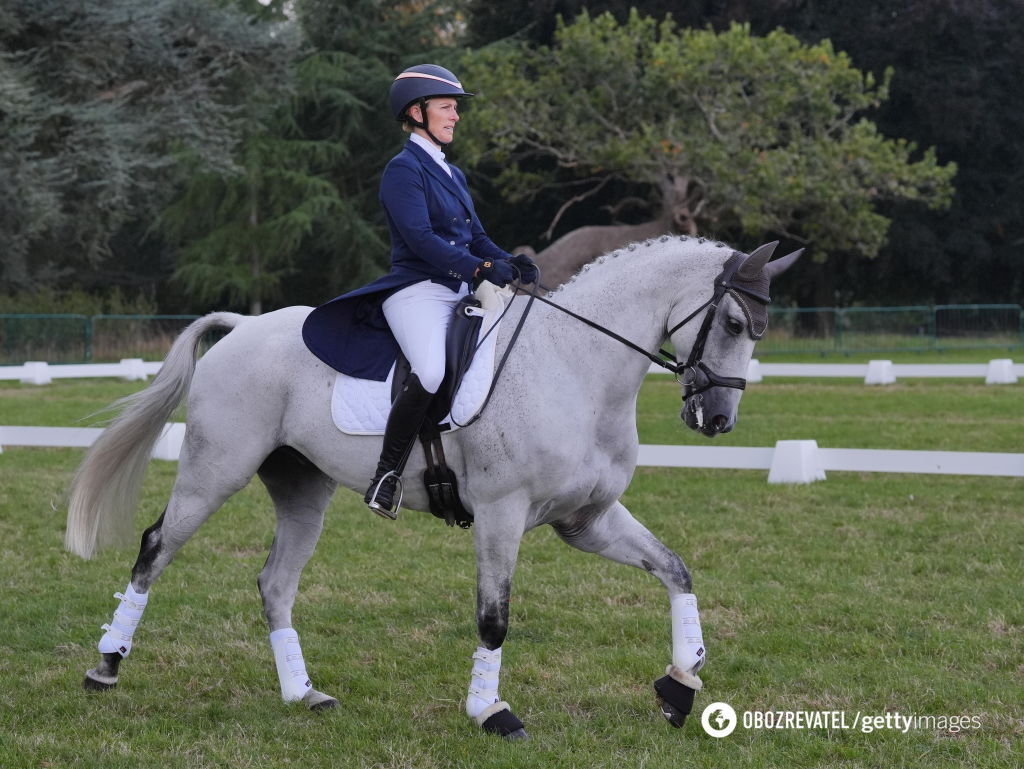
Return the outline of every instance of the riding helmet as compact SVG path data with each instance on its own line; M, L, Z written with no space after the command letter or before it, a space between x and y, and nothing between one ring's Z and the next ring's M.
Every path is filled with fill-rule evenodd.
M406 119L405 111L411 104L434 97L470 97L474 94L466 92L454 74L439 65L429 64L420 64L408 68L398 75L392 83L389 90L389 105L395 119L401 122Z

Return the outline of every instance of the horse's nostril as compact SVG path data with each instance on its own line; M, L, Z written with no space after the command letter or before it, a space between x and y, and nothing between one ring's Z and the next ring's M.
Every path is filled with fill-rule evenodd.
M712 426L716 432L723 432L726 428L728 424L728 419L723 415L716 415L712 420Z

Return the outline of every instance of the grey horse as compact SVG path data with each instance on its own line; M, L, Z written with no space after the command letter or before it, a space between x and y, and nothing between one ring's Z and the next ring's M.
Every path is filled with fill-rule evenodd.
M480 420L443 437L448 464L457 474L462 501L474 518L479 642L473 660L465 711L482 729L513 739L526 737L525 728L498 694L502 647L508 627L510 591L520 542L526 531L548 523L567 544L652 573L668 591L672 624L672 661L654 687L664 715L674 726L681 726L702 683L698 675L706 656L690 574L682 559L639 523L619 501L634 473L638 451L636 399L652 358L666 337L685 364L667 364L681 375L683 422L709 437L732 430L754 342L765 332L768 283L792 264L800 252L770 262L774 242L746 254L707 239L667 236L627 247L598 259L532 309ZM321 533L326 506L339 485L361 492L374 471L381 438L343 434L331 423L330 400L336 373L313 356L302 344L301 327L309 307L291 307L252 318L220 311L196 320L178 337L152 385L112 406L120 412L84 457L70 489L66 547L86 559L104 545L124 544L134 532L133 515L152 448L176 406L187 396L188 414L176 481L163 515L145 531L129 583L99 645L100 663L85 674L86 689L114 687L155 581L198 527L257 474L265 485L276 508L277 526L269 556L258 580L283 698L318 710L337 706L337 700L317 690L309 679L291 615L300 577ZM504 349L526 305L516 301L499 329L498 349ZM429 509L425 490L407 481L404 506L417 510ZM231 329L197 361L200 340L207 331ZM411 479L421 476L425 462L415 451L404 474Z

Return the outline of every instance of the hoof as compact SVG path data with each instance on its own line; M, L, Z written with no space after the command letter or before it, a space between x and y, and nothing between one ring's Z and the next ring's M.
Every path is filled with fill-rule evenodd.
M655 682L654 686L661 713L672 727L681 728L692 709L695 694L696 690L666 675Z
M658 703L661 713L672 727L681 728L684 724L688 713L681 712L673 706L665 701L661 697L657 697Z
M107 691L116 687L118 678L105 676L98 674L94 668L86 672L82 685L86 691Z
M303 698L303 703L307 705L309 709L315 712L321 712L337 708L339 704L338 700L312 688Z
M529 736L520 720L506 707L490 715L480 725L485 732L497 735L509 741L522 741L527 740Z

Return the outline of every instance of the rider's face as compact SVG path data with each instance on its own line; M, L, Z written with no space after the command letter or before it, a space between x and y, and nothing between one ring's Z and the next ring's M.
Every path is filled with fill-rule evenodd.
M441 142L447 144L453 140L455 124L459 121L458 102L455 98L432 98L427 101L426 122L430 132ZM413 105L410 109L410 114L416 121L422 121L419 105ZM429 135L424 137L430 139ZM416 131L421 132L421 128Z

